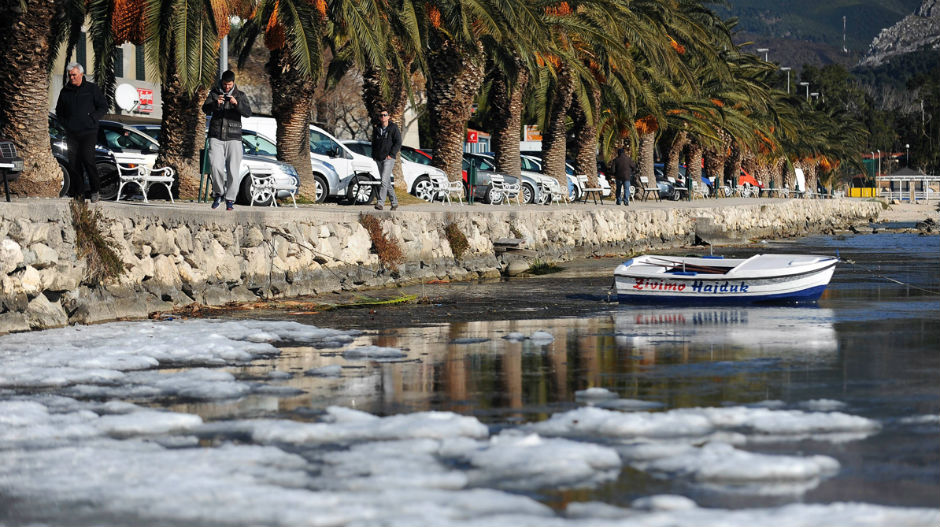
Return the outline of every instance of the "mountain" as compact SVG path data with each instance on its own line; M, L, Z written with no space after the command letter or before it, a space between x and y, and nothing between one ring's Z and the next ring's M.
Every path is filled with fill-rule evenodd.
M721 17L738 17L736 41L741 42L753 42L753 48L768 48L768 58L772 61L797 68L805 64L841 63L849 68L853 67L865 53L874 39L882 31L915 12L924 0L793 0L789 1L771 0L729 0L728 4L712 6ZM843 49L843 17L845 17L845 45Z
M936 0L925 0L913 15L907 16L894 25L881 31L874 39L867 53L860 62L860 66L877 66L902 55L927 50L940 50L940 2Z

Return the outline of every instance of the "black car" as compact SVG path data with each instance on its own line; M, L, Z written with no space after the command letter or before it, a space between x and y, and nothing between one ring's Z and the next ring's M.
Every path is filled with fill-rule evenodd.
M17 180L23 169L23 159L17 155L17 151L13 142L0 136L0 179L2 179L3 189L7 200L9 200L9 194L8 183Z
M60 190L60 197L69 196L74 196L74 191L71 187L71 182L75 178L69 171L68 149L65 130L53 114L49 114L49 125L50 141L53 155L59 164L62 174L62 186ZM119 185L119 181L115 159L111 152L100 144L102 139L99 133L99 141L95 148L95 162L99 172L100 190L101 199L114 199Z

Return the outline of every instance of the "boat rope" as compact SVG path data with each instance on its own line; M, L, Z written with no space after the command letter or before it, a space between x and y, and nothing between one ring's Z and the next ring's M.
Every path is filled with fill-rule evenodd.
M873 269L864 265L858 264L852 260L844 258L840 260L845 263L850 264L869 273L874 277L881 278L888 281L933 295L940 296L940 291L928 289L895 279L880 273Z

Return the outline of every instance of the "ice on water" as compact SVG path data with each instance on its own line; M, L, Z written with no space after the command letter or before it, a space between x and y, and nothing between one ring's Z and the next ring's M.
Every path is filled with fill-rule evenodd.
M573 503L559 513L530 497L535 490L596 487L617 477L625 464L657 476L688 478L691 484L760 494L779 489L808 488L839 469L838 461L824 456L784 456L749 452L743 447L768 436L784 440L844 433L870 434L878 431L879 423L835 410L845 409L835 401L808 402L804 411L768 406L676 409L648 414L641 401L619 399L616 394L590 390L577 396L587 404L623 402L624 411L588 406L554 415L543 422L492 430L475 418L448 412L424 412L380 417L349 408L330 407L316 423L267 418L208 422L193 414L158 410L129 402L169 397L203 400L243 397L283 378L283 374L246 382L216 367L239 364L279 353L276 344L300 342L372 359L393 357L397 350L388 348L347 349L356 334L284 322L236 321L173 321L106 324L0 337L0 501L18 506L0 514L0 522L102 524L106 518L122 518L121 523L252 525L762 525L937 525L940 511L849 503L803 504L744 510L707 509L682 496L648 496L625 508L599 503Z

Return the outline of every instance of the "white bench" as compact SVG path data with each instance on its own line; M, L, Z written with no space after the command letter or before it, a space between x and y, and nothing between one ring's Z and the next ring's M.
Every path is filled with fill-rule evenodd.
M436 200L439 195L442 200L447 202L448 204L452 204L452 195L456 195L460 204L463 205L463 199L465 192L464 186L461 181L453 181L447 180L446 182L441 180L433 179L431 180L432 190Z
M639 191L643 192L643 200L647 201L651 193L657 201L661 201L658 184L654 182L651 186L646 176L639 176L640 182L642 186Z
M519 205L521 205L521 189L518 183L513 184L505 182L503 175L499 174L492 174L490 177L491 192L498 192L501 197L499 201L492 204L510 203L514 197Z
M603 203L603 188L599 186L597 187L588 187L589 182L587 175L576 175L577 180L582 192L581 199L582 203L585 203L589 195L593 198L594 204L597 204L599 198L602 205Z
M147 193L152 185L161 184L165 186L171 203L174 202L171 187L175 179L174 176L175 172L170 166L156 169L146 164L146 159L142 156L138 158L123 155L121 160L116 162L119 178L119 187L115 200L119 202L123 188L126 184L136 184L142 193L144 202L148 203Z
M252 167L249 171L248 177L251 177L250 194L250 206L253 206L255 202L263 202L270 199L270 206L277 207L277 194L282 191L288 192L292 200L294 208L297 208L295 196L297 192L297 187L291 184L284 182L279 182L275 177L273 171L269 168Z

